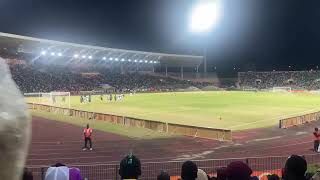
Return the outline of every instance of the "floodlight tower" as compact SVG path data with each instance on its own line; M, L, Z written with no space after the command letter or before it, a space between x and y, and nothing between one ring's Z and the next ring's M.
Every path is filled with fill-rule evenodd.
M221 3L220 0L199 0L193 7L190 19L190 31L194 33L200 33L202 34L207 33L212 30L213 27L218 23L220 16L220 7ZM204 73L207 73L207 61L206 57L207 53L207 49L204 45L203 52L203 57Z

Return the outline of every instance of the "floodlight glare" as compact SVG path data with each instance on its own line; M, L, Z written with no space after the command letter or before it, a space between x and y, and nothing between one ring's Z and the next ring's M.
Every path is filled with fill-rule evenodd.
M82 58L85 59L86 57L87 56L83 55Z
M75 55L72 57L77 58L80 56L78 54L73 54Z
M58 53L58 57L59 55L61 58L62 54L63 53Z
M112 61L114 59L111 57L108 59Z
M128 59L128 62L131 62L131 59Z
M134 60L134 62L139 62L136 60Z
M118 61L118 58L115 58L115 61Z
M141 63L144 61L142 60L138 61Z
M145 63L148 63L147 59L146 61L145 59Z
M53 52L50 53L52 54L50 55L55 56L55 53Z
M41 53L42 55L46 55L46 51L42 51Z
M122 62L126 60L124 59L123 57L121 60Z
M192 11L192 13L190 23L190 28L192 32L207 32L211 30L214 25L216 25L219 19L220 15L220 8L219 6L220 4L218 0L206 0L203 2L198 3L200 4L195 5Z
M106 57L104 57L101 59L106 60Z
M90 56L87 58L92 59L92 56Z

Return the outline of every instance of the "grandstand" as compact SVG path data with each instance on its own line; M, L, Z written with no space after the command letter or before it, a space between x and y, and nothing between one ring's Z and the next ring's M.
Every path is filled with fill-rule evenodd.
M226 87L216 86L220 83L215 73L203 77L197 69L203 60L203 56L196 56L156 53L89 46L0 33L0 53L9 66L14 80L20 89L24 93L33 117L33 138L26 168L33 172L35 179L43 179L48 167L58 161L80 169L83 176L92 179L119 179L119 161L131 151L142 160L142 179L155 179L159 169L166 170L174 178L178 178L181 173L181 167L184 161L192 160L211 176L215 176L218 168L227 166L233 161L243 161L252 168L254 176L262 176L266 173L274 173L281 176L281 170L289 154L304 154L309 164L320 163L320 158L306 148L311 144L309 133L313 127L319 124L319 99L317 95L319 71L253 72L242 72L238 74L238 92L225 91L235 87L234 81L229 79ZM81 134L82 128L86 123L90 123L94 129L95 135L94 148L93 152L82 152L80 148L83 142L73 134ZM313 90L313 94L292 94L280 92L293 92L298 90ZM123 99L115 101L112 95L120 95ZM180 72L167 72L172 68L178 68ZM82 97L89 98L84 102L79 102ZM297 130L288 127L300 125ZM262 91L276 91L280 93L259 92ZM186 68L195 70L186 72ZM106 99L111 95L111 100ZM282 129L288 128L288 132ZM289 139L284 143L283 139Z

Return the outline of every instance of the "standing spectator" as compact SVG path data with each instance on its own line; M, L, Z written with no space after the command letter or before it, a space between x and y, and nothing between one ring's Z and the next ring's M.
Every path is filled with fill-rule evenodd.
M307 169L307 163L305 159L300 156L296 155L291 155L287 160L285 164L283 179L286 180L306 180L305 175L305 173Z
M187 161L183 163L181 171L181 176L182 180L196 180L198 171L197 165L193 162L191 161Z

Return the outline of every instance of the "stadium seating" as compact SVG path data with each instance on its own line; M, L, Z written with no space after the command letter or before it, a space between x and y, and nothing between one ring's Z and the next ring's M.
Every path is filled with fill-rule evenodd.
M170 91L180 89L185 89L191 87L202 88L209 85L209 83L195 82L185 80L181 80L136 73L121 74L105 70L93 76L84 76L79 72L73 72L67 69L61 69L57 68L45 69L38 68L26 65L11 65L10 68L13 78L22 92L40 92L63 91L77 92L80 91L89 91L98 89L103 84L108 84L115 88L118 92L129 92L136 91L134 92L149 91Z
M273 71L271 72L240 72L238 75L239 81L239 85L244 88L248 88L269 89L275 87L291 87L292 89L296 89L315 90L320 89L320 71Z

